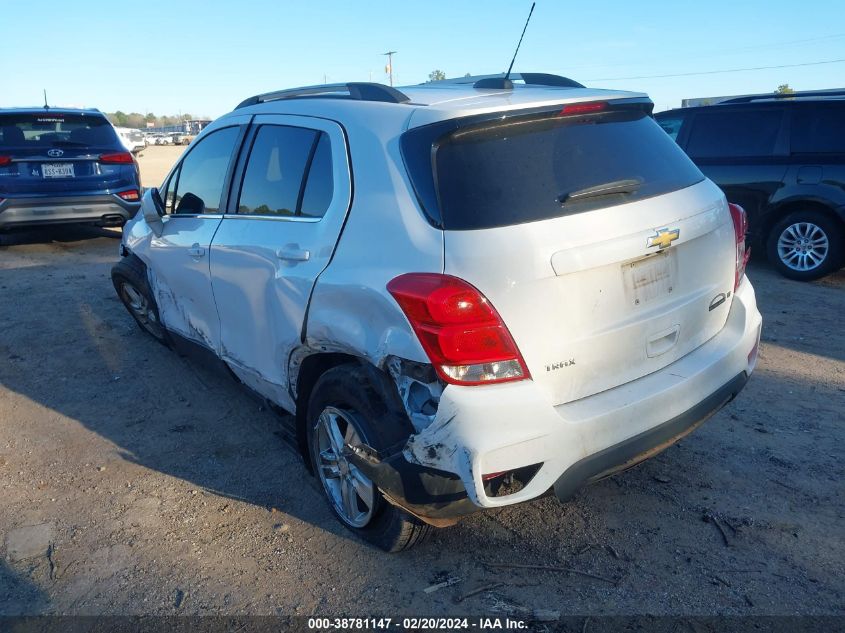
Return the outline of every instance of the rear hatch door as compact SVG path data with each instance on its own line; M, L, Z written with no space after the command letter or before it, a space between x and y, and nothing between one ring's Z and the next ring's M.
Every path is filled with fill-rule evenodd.
M79 192L117 190L133 184L136 165L132 162L117 163L100 160L102 156L126 151L108 121L99 115L42 112L29 114L0 114L0 155L8 158L0 168L0 193L14 194L52 195L71 194Z
M723 194L709 182L649 116L650 103L609 102L568 112L562 106L553 111L493 118L458 128L435 140L432 167L445 243L445 273L466 279L484 293L499 312L518 345L534 381L544 387L554 405L595 394L659 370L706 342L724 327L734 282L735 244L732 221Z

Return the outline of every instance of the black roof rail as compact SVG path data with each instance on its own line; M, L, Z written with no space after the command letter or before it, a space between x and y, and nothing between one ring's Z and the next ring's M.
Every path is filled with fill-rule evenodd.
M814 97L837 96L845 96L845 89L832 89L828 90L806 91L797 91L790 93L773 93L753 95L749 95L731 98L717 103L716 105L729 104L746 103L754 101L774 99L774 100L795 98Z
M469 76L430 82L436 84L470 84L479 89L513 89L513 84L509 78L506 82L504 73L498 74ZM526 85L573 88L584 88L585 86L567 77L545 73L511 73L510 77L514 79L521 79Z
M373 101L391 103L406 103L410 101L409 97L393 87L378 83L358 82L351 82L347 83L327 84L287 89L260 94L249 98L241 102L235 109L238 109L265 102L306 97L316 97L321 96L350 99L364 101Z

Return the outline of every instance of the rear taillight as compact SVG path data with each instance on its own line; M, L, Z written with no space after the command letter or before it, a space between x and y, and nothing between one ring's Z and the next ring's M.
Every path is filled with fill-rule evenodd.
M11 164L12 160L11 156L0 156L0 166L6 166Z
M100 154L99 162L105 164L132 164L134 161L132 154L128 152L117 152L113 153Z
M132 189L117 193L118 196L123 199L129 201L136 201L140 199L140 192L136 189Z
M425 273L410 273L397 277L388 283L387 288L403 310L438 373L446 382L463 385L476 385L527 379L530 374L512 337L499 315L483 294L467 282L453 276Z
M729 207L735 231L736 260L734 292L737 290L745 273L746 266L750 256L750 248L746 248L746 237L748 225L746 212L741 206L733 203L729 203Z

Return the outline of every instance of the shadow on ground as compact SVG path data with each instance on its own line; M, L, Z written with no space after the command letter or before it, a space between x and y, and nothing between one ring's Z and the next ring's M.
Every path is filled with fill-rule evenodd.
M17 246L33 244L68 243L104 238L121 239L121 234L119 230L110 230L105 228L89 225L71 225L40 226L9 230L4 232L0 232L0 247Z

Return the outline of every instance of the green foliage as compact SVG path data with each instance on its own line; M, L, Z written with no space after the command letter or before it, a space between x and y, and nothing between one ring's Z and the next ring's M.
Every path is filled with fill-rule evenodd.
M107 115L107 116L112 124L119 127L125 127L127 122L128 117L124 112L120 111L116 111L115 113Z
M788 83L782 84L778 86L775 92L777 94L792 94L796 91L790 87Z
M429 81L438 81L446 79L446 73L441 70L437 69L429 73Z
M195 118L193 114L187 113L180 115L169 115L159 116L152 113L143 114L134 112L128 114L122 111L115 111L117 112L105 114L112 124L118 127L124 127L141 129L146 128L147 123L152 123L154 127L161 127L179 125L181 121L187 121Z

